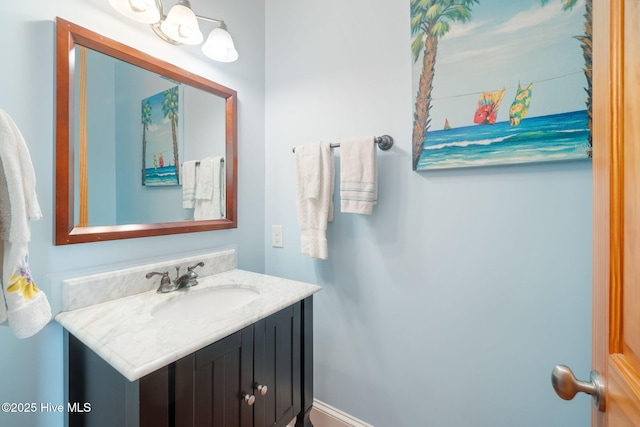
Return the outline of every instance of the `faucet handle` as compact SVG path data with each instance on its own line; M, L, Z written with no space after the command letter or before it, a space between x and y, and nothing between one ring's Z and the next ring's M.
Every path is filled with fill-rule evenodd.
M145 277L148 279L156 275L158 275L162 276L161 282L165 280L165 278L169 278L168 272L150 272L145 275Z
M192 271L197 267L202 267L204 266L204 262L199 262L193 266L187 267L187 269L190 273Z
M197 267L202 267L204 266L204 262L199 262L193 266L187 267L188 272L187 273L189 280L190 286L195 286L198 284L197 277L198 279L198 274L194 271L193 270Z
M161 279L159 288L157 290L158 293L164 293L169 292L175 289L175 285L172 283L168 272L148 272L145 277L148 279L156 275L162 276Z

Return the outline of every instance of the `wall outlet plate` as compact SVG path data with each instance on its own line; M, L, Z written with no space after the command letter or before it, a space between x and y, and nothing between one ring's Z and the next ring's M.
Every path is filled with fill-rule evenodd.
M283 247L283 226L281 225L272 225L272 247Z

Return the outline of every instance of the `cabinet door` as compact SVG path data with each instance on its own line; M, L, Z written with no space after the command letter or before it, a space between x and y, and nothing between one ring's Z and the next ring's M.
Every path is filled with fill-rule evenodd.
M201 350L176 362L175 367L175 426L212 427L251 427L253 423L253 408L244 398L245 394L252 395L253 361L253 327L248 327Z
M300 304L298 303L274 314L262 320L255 324L254 339L255 347L254 372L254 392L256 397L255 412L255 427L286 426L300 411ZM264 386L268 387L264 396L260 388Z

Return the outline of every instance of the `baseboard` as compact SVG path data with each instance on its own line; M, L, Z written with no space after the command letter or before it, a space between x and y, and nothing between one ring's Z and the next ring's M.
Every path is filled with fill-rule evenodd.
M360 420L321 401L314 399L312 410L310 416L314 427L373 427L372 425Z
M312 423L314 427L374 427L374 426L358 419L325 403L318 400L314 399L310 417ZM295 419L287 426L288 427L294 427L295 423Z

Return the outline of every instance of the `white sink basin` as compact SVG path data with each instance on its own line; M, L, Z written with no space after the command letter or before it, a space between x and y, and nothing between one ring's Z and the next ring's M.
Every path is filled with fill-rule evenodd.
M237 309L246 305L259 298L260 295L257 289L249 286L230 285L199 289L196 288L176 291L179 295L172 299L157 306L151 311L151 315L158 319L170 320L174 321L181 320L190 320L201 319L208 316L222 314Z

